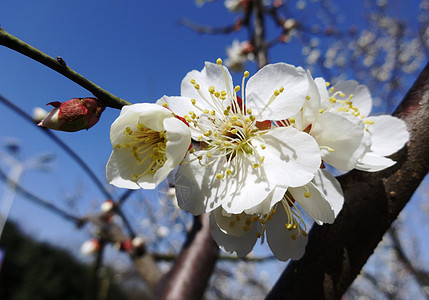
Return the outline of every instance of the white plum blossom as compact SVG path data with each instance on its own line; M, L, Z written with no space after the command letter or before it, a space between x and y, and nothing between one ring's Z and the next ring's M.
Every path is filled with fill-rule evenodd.
M231 72L236 72L243 71L245 67L245 63L249 60L255 59L251 51L253 47L249 41L245 41L241 42L237 40L234 40L231 46L227 47L226 51L227 53L227 58L224 64L229 68Z
M355 168L364 171L373 172L382 170L395 164L396 162L386 157L400 150L409 141L409 134L407 130L406 123L400 119L389 115L369 116L372 108L372 99L369 91L367 87L353 80L349 80L338 84L329 89L329 103L332 103L328 107L331 111L342 112L353 116L357 119L363 120L364 126L364 134L368 144L369 149L359 159Z
M106 167L106 176L109 183L121 188L136 189L142 188L147 189L153 189L166 178L169 173L180 164L185 157L191 143L191 137L189 127L183 119L179 118L167 108L155 104L141 103L123 107L119 117L113 122L110 132L110 137L113 150Z
M250 78L245 87L245 81L249 74L245 72L241 86L234 86L228 69L222 65L222 61L218 59L217 64L207 63L201 72L195 71L188 73L182 82L181 97L164 97L159 101L178 115L182 116L189 122L192 138L199 143L190 153L178 169L175 180L177 197L179 206L195 215L214 210L220 206L227 214L239 214L258 205L268 198L275 197L279 202L289 187L301 187L312 180L321 163L319 147L314 139L306 133L291 127L281 127L271 128L271 120L286 119L296 114L301 108L307 95L308 83L307 73L301 68L282 63L267 65Z
M358 161L368 150L370 145L370 141L364 133L365 129L365 124L363 120L355 117L351 114L341 113L332 108L335 100L328 93L325 82L322 78L311 79L311 75L308 73L309 83L309 87L305 102L301 110L290 119L275 122L277 126L293 127L308 133L313 136L319 145L321 156L323 161L342 171L348 171L356 167Z
M88 256L97 253L100 247L100 243L98 239L94 238L92 238L90 239L85 241L82 245L80 249L80 250L82 254Z
M280 201L276 200L275 194L284 192L283 189L278 188L273 192L272 197L268 197L259 207L252 209L260 213L244 212L240 214L229 214L219 206L210 217L210 227L211 233L216 242L224 251L237 253L240 257L247 255L252 249L258 238L262 239L266 236L268 244L275 256L280 260L299 259L304 253L307 240L307 228L300 211L305 212L320 225L324 223L333 223L342 207L344 200L341 187L336 179L327 171L319 170L313 180L305 186L296 188L289 188Z

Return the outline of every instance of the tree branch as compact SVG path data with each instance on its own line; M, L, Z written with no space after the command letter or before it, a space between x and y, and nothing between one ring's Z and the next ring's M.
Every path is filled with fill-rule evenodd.
M398 162L394 166L381 172L372 173L353 171L338 178L344 190L345 201L343 209L337 218L334 224L320 226L314 225L309 235L309 240L305 254L301 260L291 262L281 276L267 297L269 299L339 299L356 277L382 238L384 234L409 200L429 169L429 63L422 72L394 114L406 122L411 136L408 145L392 157Z
M132 104L108 92L87 79L67 66L63 59L59 57L55 59L17 38L10 34L0 27L0 44L6 47L16 51L36 61L61 74L79 85L92 93L94 96L103 101L106 106L120 109L122 106Z
M209 214L204 214L194 218L194 223L192 228L177 260L172 268L161 280L158 285L156 292L156 299L170 299L174 300L187 299L202 299L203 294L212 273L218 257L218 246L210 235L209 220Z

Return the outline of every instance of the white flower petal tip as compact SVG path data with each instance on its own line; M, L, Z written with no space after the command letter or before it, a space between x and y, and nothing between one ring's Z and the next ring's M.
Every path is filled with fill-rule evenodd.
M153 189L166 178L168 174L182 162L191 144L191 137L188 124L179 118L167 108L155 104L143 103L126 106L121 110L120 115L111 126L110 136L113 150L106 167L106 176L109 183L121 188L136 189L142 188L147 189Z
M273 191L277 187L302 186L312 179L321 162L319 146L311 136L294 128L277 128L273 126L271 120L288 117L297 113L305 100L309 84L308 75L303 69L285 64L268 65L247 80L249 73L245 72L240 86L234 86L228 70L219 58L216 64L207 63L201 72L195 71L188 73L182 82L182 97L168 97L161 99L162 104L178 115L182 116L190 125L192 137L198 144L179 168L176 177L178 203L180 207L194 214L198 214L211 211L220 206L229 213L236 214L249 210L263 202Z

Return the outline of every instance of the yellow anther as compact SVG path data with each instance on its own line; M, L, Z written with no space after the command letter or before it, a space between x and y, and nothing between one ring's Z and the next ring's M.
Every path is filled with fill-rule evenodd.
M244 73L244 77L246 78L250 76L248 75L250 75L248 71L246 71Z
M225 145L223 146L227 146L225 147L232 145L228 142L226 140L223 144Z
M196 118L196 114L192 111L190 111L189 114L192 119L195 119Z
M232 227L237 223L235 221L231 221L229 224L230 227Z
M350 94L348 98L349 99L351 99L355 96L352 94Z
M221 91L221 96L226 96L227 94L228 93L224 90Z
M336 103L336 99L332 97L329 97L329 101L332 103Z
M213 153L209 152L205 155L209 158L213 155L211 154Z
M235 92L238 92L240 90L240 86L237 85L234 89Z
M296 240L296 238L297 238L295 234L294 234L291 236L292 240Z
M371 125L374 124L374 121L370 120L365 120L364 123L365 124Z
M191 79L190 81L192 85L193 83L193 85L197 83L196 82L195 79Z
M235 133L236 135L238 131L235 127L235 129L233 129L232 128L231 133L235 135Z
M218 132L216 131L212 134L216 137L218 137Z
M295 123L295 120L292 116L289 120L290 123L293 124Z
M255 169L261 166L259 165L261 164L256 163L255 164L254 163L252 167Z
M169 105L165 102L163 102L162 106L167 108L168 106Z
M202 160L203 157L201 155L197 157L199 159L197 160Z
M330 85L330 82L326 82L325 85L327 87L331 86Z
M266 146L263 144L262 144L259 146L263 149L266 149Z
M192 148L188 151L192 154L195 153L195 149L193 148Z
M320 109L319 112L320 114L324 112L324 109Z
M196 103L196 100L194 99L192 99L190 100L193 105L197 104Z
M208 109L204 109L203 112L203 113L208 114L209 112L209 110Z
M306 98L306 100L310 100L310 96L307 95Z
M220 97L220 92L216 91L215 93L214 91L214 96L218 98Z
M253 115L249 115L251 116L249 117L251 121L255 121L256 119L257 118Z
M221 96L219 97L221 100L225 100L226 98L226 96Z
M133 174L133 176L132 176L134 180L138 179L139 175L137 174Z
M121 149L121 145L117 144L116 143L115 148L119 149L120 147Z
M194 88L198 90L200 89L200 85L198 83L194 85Z
M219 57L216 61L217 65L222 65L222 59L220 58Z
M341 92L339 95L341 96L339 97L345 97L345 94Z
M226 129L229 130L231 129L232 125L232 123L231 122L227 122L225 126Z
M245 118L245 123L247 123L251 122L251 119L248 117Z
M301 232L303 236L307 236L308 235L307 231L304 230L302 231Z
M198 135L198 140L200 141L203 137L201 134L199 137Z
M333 88L332 86L329 90L330 93L333 93L335 90L334 86Z
M247 114L252 114L252 109L251 108L247 108L246 110Z
M229 176L230 175L232 174L232 170L231 169L227 169L226 172Z
M256 233L257 238L259 238L263 235L259 232Z
M219 173L216 175L217 179L222 179L223 177L224 176L220 173Z
M209 113L213 116L215 115L215 111L213 110Z
M285 225L286 229L288 230L292 230L293 227L292 224L288 224L290 223L286 224Z
M330 152L334 152L334 149L330 148L327 150Z
M310 198L311 196L310 192L305 192L304 194L305 198Z
M212 95L215 91L215 90L214 86L210 86L208 90Z
M185 114L184 118L187 122L191 122L192 121L190 117L186 115Z
M275 90L274 93L275 96L277 96L281 93L280 92L279 90Z
M260 158L260 162L263 163L265 158L265 156L261 156Z
M284 90L284 87L282 87L284 86L280 87L279 91L280 91L281 94Z

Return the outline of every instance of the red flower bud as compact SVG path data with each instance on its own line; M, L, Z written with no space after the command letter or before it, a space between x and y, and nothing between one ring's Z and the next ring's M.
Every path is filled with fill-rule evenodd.
M105 108L105 105L95 98L75 98L62 103L58 102L53 102L46 104L56 107L38 124L39 126L61 131L72 132L90 128L97 123L101 115Z

